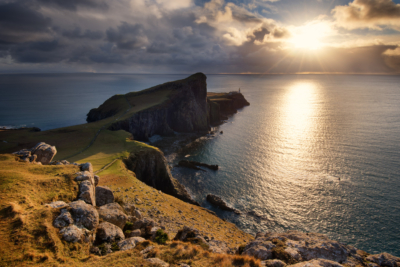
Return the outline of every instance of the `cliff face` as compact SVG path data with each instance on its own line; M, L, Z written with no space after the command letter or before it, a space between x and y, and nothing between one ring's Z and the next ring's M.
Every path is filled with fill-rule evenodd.
M148 185L161 191L176 197L184 201L192 204L199 205L196 201L193 200L184 187L176 179L172 177L168 164L162 152L157 149L150 149L131 153L129 157L124 161L128 169L132 170L136 175L137 178Z
M226 120L228 116L233 114L237 112L237 110L246 106L251 105L244 97L241 93L237 92L231 92L229 93L208 93L207 101L208 105L208 113L209 121L211 125L218 125L222 123L222 120Z
M161 103L137 112L128 118L114 123L108 128L111 130L118 130L122 129L131 133L136 140L145 141L153 135L170 135L176 132L186 133L190 132L209 131L209 126L207 112L207 93L206 76L200 72L185 79L159 85L141 92L128 94L124 96L134 99L135 95L142 96L146 94L150 95L159 93L157 92L171 90L166 100ZM97 109L93 109L88 113L87 121L90 122L106 118L115 114L118 110L110 104L114 99L111 98Z

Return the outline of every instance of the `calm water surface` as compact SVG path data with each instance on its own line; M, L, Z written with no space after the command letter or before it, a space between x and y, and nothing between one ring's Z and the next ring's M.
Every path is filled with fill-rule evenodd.
M207 141L190 153L189 159L220 165L220 171L194 172L189 170L175 169L174 176L184 184L196 199L248 232L296 230L319 232L372 253L385 251L400 257L400 76L290 75L259 76L251 75L208 75L208 91L225 92L240 89L252 105L242 109L218 129L225 133ZM113 94L139 90L164 82L183 78L187 75L83 75L0 75L0 125L34 125L43 129L47 129L76 124L85 122L85 116L91 108L96 107ZM243 211L254 211L263 216L259 218L246 215L239 216L213 208L204 200L207 193L213 193L221 196L231 205Z

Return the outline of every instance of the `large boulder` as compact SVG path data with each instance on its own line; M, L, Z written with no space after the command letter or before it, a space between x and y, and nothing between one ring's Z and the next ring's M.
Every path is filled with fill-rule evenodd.
M99 212L100 218L107 222L111 223L117 226L122 229L123 229L128 219L128 216L123 212L122 211L122 207L118 206L120 205L116 203L112 203L100 207Z
M87 162L88 163L84 163L80 165L81 171L87 171L93 174L93 167L91 163Z
M50 163L56 154L57 152L55 146L50 146L50 145L43 142L41 142L31 149L31 154L37 156L36 160L37 162L41 162L44 165L46 165Z
M274 244L270 241L258 240L257 238L256 240L251 242L245 246L243 253L243 254L255 257L256 258L263 260L271 259L272 257L272 249L275 248L275 244Z
M86 181L82 181L79 186L79 199L83 200L84 201L88 204L90 204L94 206L96 206L95 188L94 183L88 180L84 180Z
M117 226L113 224L107 222L103 222L98 226L96 236L96 242L102 243L103 242L107 242L111 243L117 241L123 240L126 238L125 237L122 230Z
M76 176L75 181L83 181L88 180L95 184L94 177L92 173L88 171L82 171L84 172L79 172L77 178Z
M342 265L337 262L329 260L323 259L313 259L313 260L302 262L292 265L289 266L294 267L343 267L343 265Z
M72 202L70 203L71 213L76 225L81 225L86 228L90 230L92 230L96 228L99 224L99 215L96 209L91 205L87 204L83 201L81 200L77 200L79 201Z
M97 206L102 206L111 203L113 203L115 199L112 191L110 188L101 186L97 186L95 189L96 203Z
M75 243L81 240L82 240L83 234L82 230L80 229L75 225L70 225L70 226L63 228L60 232L60 233L65 241Z
M145 239L140 237L130 237L132 238L128 238L119 242L118 245L120 250L123 251L135 248L138 242L139 243L145 241Z

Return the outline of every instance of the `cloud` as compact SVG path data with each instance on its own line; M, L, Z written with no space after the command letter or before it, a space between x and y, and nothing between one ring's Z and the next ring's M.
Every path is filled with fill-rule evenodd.
M116 44L118 48L128 50L137 49L145 46L150 42L145 34L144 26L141 24L135 23L137 24L131 24L126 22L122 22L116 29L110 28L106 31L107 39L110 42Z
M94 40L103 38L104 37L104 33L101 31L93 31L88 29L85 31L83 33L80 27L77 27L72 30L63 30L62 33L63 36L72 39L90 39Z
M394 49L389 49L387 50L383 53L384 59L387 65L392 68L399 73L400 73L400 47L398 47Z
M369 28L377 30L381 30L383 26L389 27L400 31L400 4L396 4L391 0L354 0L354 1L345 6L336 6L332 11L333 15L336 20L336 24L341 27L352 30L352 29Z
M18 43L30 41L40 38L47 37L48 29L51 23L51 19L44 16L32 7L24 2L8 2L10 3L0 4L0 43Z
M72 11L76 11L79 7L96 9L103 10L107 10L109 7L107 3L102 1L96 0L38 0L39 3L42 4L55 7L57 8L61 8L66 9Z

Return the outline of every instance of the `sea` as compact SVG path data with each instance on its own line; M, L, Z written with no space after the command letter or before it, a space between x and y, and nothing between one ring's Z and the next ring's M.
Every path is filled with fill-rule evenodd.
M253 234L259 232L296 230L322 233L333 239L372 253L387 252L400 257L400 76L358 75L311 75L207 75L208 92L221 92L241 91L251 105L241 109L220 126L214 129L216 133L203 140L191 150L176 157L175 161L186 159L219 165L219 171L197 171L179 168L173 168L173 174L188 190L193 197L204 206L214 211L221 217L236 224L240 229ZM162 83L184 78L189 75L97 74L9 74L0 76L0 127L38 127L44 130L85 123L86 115L91 108L97 107L112 95L141 90ZM210 193L220 196L229 204L243 213L239 215L212 207L204 198Z

